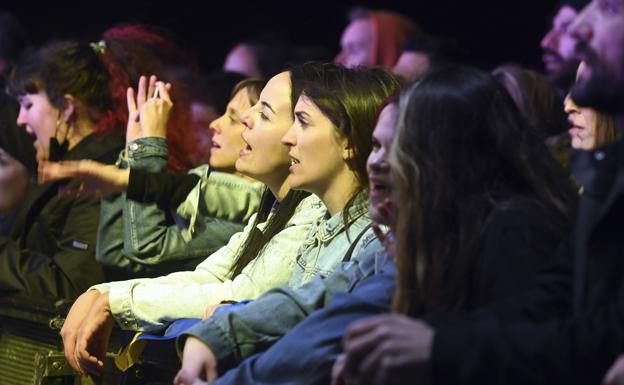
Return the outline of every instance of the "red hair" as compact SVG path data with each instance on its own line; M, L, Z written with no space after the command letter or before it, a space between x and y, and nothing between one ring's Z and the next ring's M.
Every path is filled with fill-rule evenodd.
M186 171L195 166L191 161L191 156L196 150L195 133L190 130L190 111L191 95L189 85L183 80L185 75L195 77L198 72L198 66L193 55L178 46L175 40L164 32L144 25L121 25L110 28L103 33L103 38L106 43L106 48L103 57L112 79L112 89L113 99L123 108L118 108L115 114L123 114L122 121L127 121L126 93L127 87L135 87L141 75L156 75L160 80L172 83L171 96L174 104L168 125L167 136L169 152L168 169L172 171ZM122 118L118 115L115 120Z

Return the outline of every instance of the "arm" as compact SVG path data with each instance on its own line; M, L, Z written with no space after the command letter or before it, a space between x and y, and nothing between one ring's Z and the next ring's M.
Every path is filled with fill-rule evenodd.
M327 305L335 293L353 289L365 277L375 273L376 257L382 248L378 241L373 241L353 260L339 267L333 274L326 278L317 277L307 284L297 289L286 287L279 287L269 291L256 300L243 307L232 310L225 310L213 316L190 330L187 335L192 335L202 340L211 348L218 360L220 370L234 365L250 355L266 349L278 340L298 323L307 317L310 313ZM179 346L184 342L181 336Z
M240 246L246 238L253 225L253 216L244 232L233 235L229 243L200 264L194 271L173 273L163 277L125 281L96 287L100 291L110 291L110 303L113 314L122 327L137 330L152 330L160 327L173 320L180 318L201 318L207 306L217 304L224 300L242 300L256 297L261 293L276 285L286 283L290 276L296 252L312 225L325 209L308 203L291 218L286 228L279 233L269 242L260 256L244 269L242 274L231 280L230 271Z

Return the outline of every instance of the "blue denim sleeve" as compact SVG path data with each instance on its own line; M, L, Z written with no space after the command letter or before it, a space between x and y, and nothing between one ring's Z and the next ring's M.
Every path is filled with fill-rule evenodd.
M215 354L219 363L219 368L233 367L243 359L260 351L264 351L315 310L325 307L336 293L354 290L362 279L375 273L376 262L383 249L376 239L350 261L344 264L327 278L318 277L298 289L287 287L281 287L270 290L254 301L241 308L227 309L215 315L188 331L187 335L193 335L207 343ZM183 343L184 338L179 339L179 348Z
M331 369L336 358L341 352L341 341L347 328L352 322L388 312L391 304L395 281L392 269L387 269L383 272L363 279L350 293L337 293L327 307L314 312L263 353L258 353L246 359L237 367L224 374L215 384L278 384L293 383L310 385L315 384L329 384Z

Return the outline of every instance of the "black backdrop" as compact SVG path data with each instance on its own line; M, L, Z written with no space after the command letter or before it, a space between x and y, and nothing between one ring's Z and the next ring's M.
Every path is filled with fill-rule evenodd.
M202 67L207 70L219 67L227 50L239 40L254 36L257 31L269 32L295 42L317 43L327 46L332 52L337 51L340 33L346 22L346 12L351 6L358 5L395 10L409 15L421 25L426 32L456 37L485 70L504 62L514 62L534 68L541 68L539 42L550 23L551 14L556 4L555 0L496 1L488 0L339 1L319 0L293 0L288 2L263 0L251 1L230 0L210 1L161 0L157 3L137 0L115 0L105 1L83 0L50 1L43 3L23 0L14 2L0 1L0 8L13 12L29 31L33 42L39 43L51 38L70 38L95 39L99 32L114 24L124 22L146 22L171 29L179 38L197 49Z

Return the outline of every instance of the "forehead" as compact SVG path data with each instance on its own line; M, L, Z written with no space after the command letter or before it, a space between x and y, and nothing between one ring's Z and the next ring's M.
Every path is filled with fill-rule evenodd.
M354 42L365 41L372 39L372 26L370 20L367 18L353 20L347 27L344 32L341 40L343 44L350 42Z
M555 16L553 20L553 27L557 28L561 27L574 21L575 17L577 16L577 12L571 7L567 5L563 5L559 10Z
M226 107L231 108L238 110L242 108L246 108L250 106L249 99L249 93L246 87L239 90L230 101Z
M290 101L291 85L289 72L282 72L269 80L269 81L263 89L260 95L260 100L271 105L273 109L280 108L290 108Z
M398 118L398 108L396 103L392 103L383 108L380 114L373 134L380 142L385 143L389 143L392 139L394 135L395 130L395 126Z

